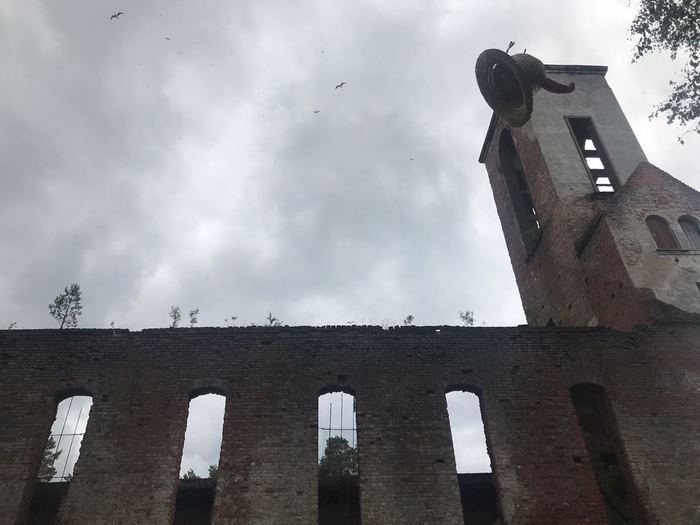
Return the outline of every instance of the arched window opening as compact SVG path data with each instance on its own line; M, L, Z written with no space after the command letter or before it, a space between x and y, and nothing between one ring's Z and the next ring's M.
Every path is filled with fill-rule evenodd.
M700 221L696 218L689 215L681 216L678 221L688 241L688 248L695 250L700 250Z
M514 211L527 253L530 254L536 246L541 235L541 227L529 189L523 168L509 130L504 129L501 134L499 145L499 156L505 180Z
M214 500L217 473L221 448L226 397L218 394L208 393L196 396L190 401L182 457L180 467L180 481L177 495L174 525L184 525L194 523L210 523Z
M319 525L357 525L361 524L360 507L358 453L355 396L343 391L334 391L319 396L318 403L318 503Z
M621 523L633 523L637 524L648 523L644 514L640 499L630 475L628 466L623 452L606 392L601 386L587 383L576 385L570 388L570 394L583 436L585 444L600 492L607 511L609 524L614 525Z
M493 524L499 519L497 495L491 469L491 460L489 455L478 395L468 391L452 391L446 394L447 406L453 445L464 520L465 524Z
M92 397L83 395L77 395L62 400L57 407L56 418L52 426L50 436L43 454L38 477L40 481L49 482L63 482L72 480L74 468L79 456L80 448L87 425L90 409L92 405Z
M667 221L662 217L655 215L651 215L646 218L647 225L654 239L658 249L663 250L676 250L681 248Z
M26 523L30 525L39 524L46 525L54 523L61 503L67 492L69 484L73 477L74 469L79 457L82 440L86 430L93 398L88 395L75 395L66 398L59 402L56 411L56 416L51 428L49 438L42 454L37 483L31 500Z

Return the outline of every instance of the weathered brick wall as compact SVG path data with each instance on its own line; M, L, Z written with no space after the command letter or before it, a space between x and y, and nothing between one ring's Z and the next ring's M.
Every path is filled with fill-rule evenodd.
M652 290L645 288L638 288L634 286L622 257L620 246L610 230L610 215L606 215L598 224L581 254L580 261L586 285L586 296L596 314L601 325L606 326L613 326L630 331L634 326L651 324L656 320L664 317L662 305L655 301Z
M626 330L661 319L677 318L681 314L699 315L700 308L700 250L659 251L644 220L652 213L666 218L682 248L687 248L687 240L678 223L678 218L687 214L700 218L700 194L651 164L642 163L614 195L597 195L588 181L588 193L582 193L580 186L570 192L556 191L558 174L547 163L541 151L541 137L534 134L530 124L511 131L538 215L542 233L540 241L532 253L527 253L517 224L497 151L504 123L498 120L485 162L528 324L543 326L550 321L558 325L589 326L601 325ZM603 216L586 242L582 242L599 213ZM575 151L581 171L583 164Z
M509 525L604 524L605 513L568 391L573 384L592 381L606 388L632 473L644 501L659 524L691 524L700 519L700 419L700 325L665 326L627 334L599 329L472 328L416 327L387 330L376 328L268 328L147 330L140 332L92 330L0 331L0 524L22 524L54 413L56 394L89 391L95 399L75 474L60 512L60 524L170 524L173 518L179 466L190 394L208 389L227 393L223 441L213 514L213 524L313 524L317 522L317 395L328 387L343 388L356 394L363 525L462 524L461 508L444 393L455 387L479 390L503 521Z
M551 172L544 159L538 141L532 139L530 125L511 130L512 136L520 157L541 228L541 239L532 253L527 253L517 224L498 154L498 144L505 125L500 119L495 128L494 138L485 161L496 205L527 320L529 324L543 326L550 322L560 325L596 325L598 320L586 294L585 277L576 253L576 243L583 235L589 223L596 213L594 207L599 203L591 201L589 193L586 197L577 194L564 199L557 195Z
M492 120L480 159L486 166L528 324L543 326L547 324L582 326L602 325L624 330L659 319L667 320L700 313L700 254L699 250L658 251L645 222L647 215L654 214L666 218L683 248L689 247L677 219L686 213L700 219L700 194L647 162L633 131L605 79L606 68L591 66L546 66L551 76L564 83L576 81L576 91L562 96L541 90L534 94L534 110L531 119L522 127L510 129L525 175L541 227L541 239L535 249L527 254L519 229L499 158L499 142L506 125L499 117ZM614 194L597 194L565 119L571 117L591 117L620 185ZM580 260L582 242L599 214L605 215L585 253L585 262Z
M659 300L674 307L700 315L700 290L696 283L700 282L700 250L692 250L677 220L684 215L690 215L700 219L700 193L684 184L650 163L642 163L631 176L623 191L610 202L608 213L608 222L626 269L635 287L647 289ZM661 216L665 218L679 243L681 251L659 251L645 221L651 214Z

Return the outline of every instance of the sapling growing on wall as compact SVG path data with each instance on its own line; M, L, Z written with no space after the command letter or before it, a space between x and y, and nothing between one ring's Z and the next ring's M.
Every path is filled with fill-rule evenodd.
M413 325L414 317L411 313L404 318L403 323L404 326L411 326Z
M181 317L181 311L179 306L172 305L170 309L169 316L171 320L170 328L178 328Z
M195 308L189 312L190 327L194 327L197 323L198 322L199 308Z
M473 311L469 310L459 311L459 318L463 325L469 327L474 326L475 322L475 317Z
M60 294L55 298L53 303L48 306L50 314L59 324L59 329L68 328L75 328L77 325L77 319L81 314L82 309L81 300L81 294L80 287L76 282L64 288L64 292Z
M281 321L270 312L267 316L266 318L267 324L267 326L274 327L278 327L282 325Z

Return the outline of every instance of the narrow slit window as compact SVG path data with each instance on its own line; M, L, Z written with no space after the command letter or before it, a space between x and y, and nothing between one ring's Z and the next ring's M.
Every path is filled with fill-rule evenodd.
M611 163L603 147L594 125L592 119L588 117L566 117L566 118L580 154L595 188L597 193L614 193L619 184Z
M662 217L655 215L651 215L646 218L646 223L659 250L676 250L680 249L678 242L670 227L669 223Z
M607 511L610 524L627 523L648 523L638 492L634 485L619 438L607 395L603 387L593 384L585 383L576 385L570 388L570 394L591 464Z
M340 390L319 395L318 404L318 505L319 525L361 525L360 508L358 450L354 395Z
M210 523L214 500L217 473L221 448L226 397L219 394L209 393L195 397L190 401L180 471L180 480L178 488L175 512L174 525L183 525L191 523Z
M510 196L514 214L518 223L526 251L528 255L534 250L541 236L541 227L539 219L528 185L519 155L516 149L509 130L503 129L499 143L499 155L502 169L508 191Z
M681 216L678 221L688 241L688 248L695 250L700 250L700 221L696 218L689 215Z
M454 451L464 522L465 524L480 523L496 523L499 517L498 505L483 421L480 408L480 401L477 395L468 391L453 391L446 394L447 406Z

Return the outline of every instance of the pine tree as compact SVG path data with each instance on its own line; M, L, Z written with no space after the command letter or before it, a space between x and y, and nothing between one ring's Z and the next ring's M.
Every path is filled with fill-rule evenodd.
M63 450L56 450L56 443L53 436L50 436L43 454L38 477L41 481L50 481L57 475L57 470L54 465L61 454Z

